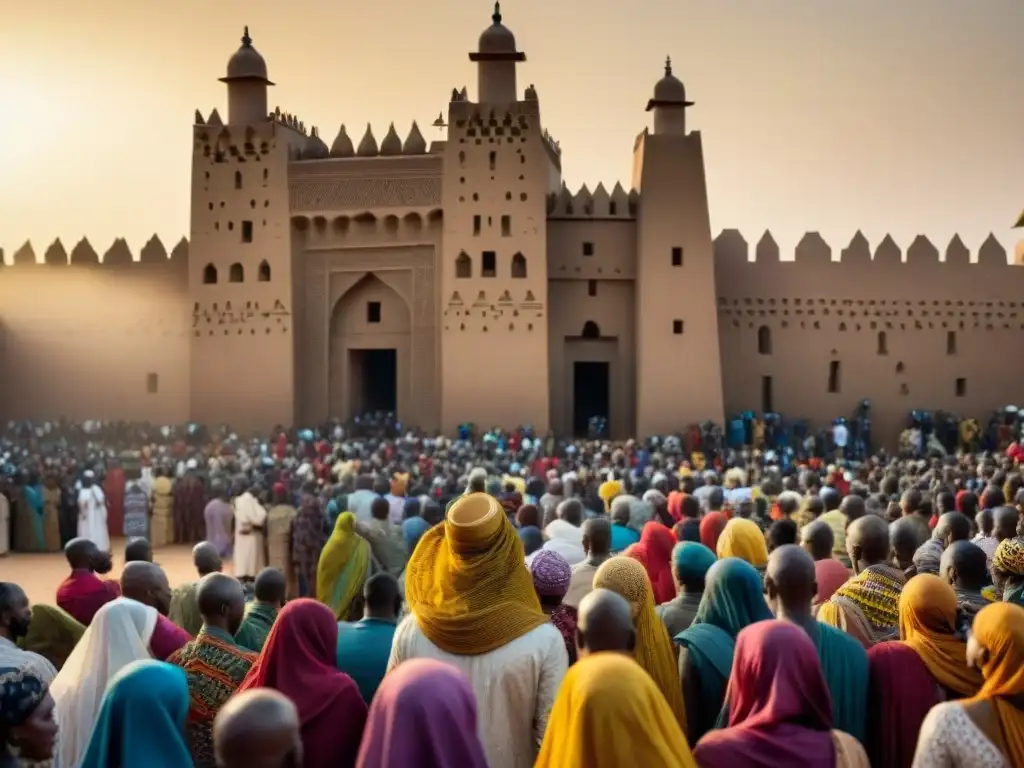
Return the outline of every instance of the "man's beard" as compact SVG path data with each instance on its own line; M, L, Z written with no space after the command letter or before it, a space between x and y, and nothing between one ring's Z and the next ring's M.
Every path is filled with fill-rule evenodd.
M30 618L13 620L8 626L13 638L15 640L21 637L25 637L29 630L30 622Z

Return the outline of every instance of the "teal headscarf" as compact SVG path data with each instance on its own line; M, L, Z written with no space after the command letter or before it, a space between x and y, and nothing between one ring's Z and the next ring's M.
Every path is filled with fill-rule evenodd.
M741 630L754 622L774 618L763 596L760 576L754 567L740 558L726 558L714 562L706 572L704 592L692 625L677 636L674 640L687 650L687 669L680 669L682 674L695 674L699 682L701 708L689 716L693 733L686 734L692 744L707 732L714 728L723 704L732 665L736 637Z
M684 582L693 582L704 580L708 571L716 561L716 555L707 547L697 542L683 541L676 545L672 553L672 561L674 569L680 580Z
M162 662L147 660L134 662L123 668L112 680L104 696L95 727L80 768L139 768L143 766L165 768L192 768L194 763L185 739L185 727L189 706L189 695L186 674L181 668Z

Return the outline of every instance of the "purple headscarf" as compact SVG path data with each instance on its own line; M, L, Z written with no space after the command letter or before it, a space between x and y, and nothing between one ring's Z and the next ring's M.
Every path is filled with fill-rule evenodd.
M531 560L530 569L535 589L539 597L563 597L568 590L572 575L571 568L567 560L555 551L543 549L535 554Z
M384 678L373 699L356 764L357 768L484 768L488 765L477 731L477 714L475 696L467 680L457 669L438 661L426 659L414 659L402 663Z
M793 624L775 619L753 623L738 634L726 698L729 708L728 728L709 732L701 738L692 753L700 768L773 768L784 765L799 765L832 768L836 765L836 752L832 737L832 703L814 644L804 630Z

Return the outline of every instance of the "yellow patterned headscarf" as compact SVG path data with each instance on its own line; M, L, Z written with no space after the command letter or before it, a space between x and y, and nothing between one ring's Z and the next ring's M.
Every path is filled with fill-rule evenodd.
M664 696L677 720L679 727L685 731L687 723L675 653L672 643L664 624L656 613L652 588L647 573L642 564L628 557L618 556L605 561L596 571L593 581L593 587L610 589L625 598L631 607L637 638L635 657L640 666L649 673Z
M1001 541L993 555L992 562L993 566L1006 573L1020 576L1024 574L1024 539L1017 537Z
M757 524L750 520L743 518L732 518L726 525L717 541L717 556L721 559L736 557L744 560L756 568L762 569L766 567L768 559L767 547L764 536Z
M500 647L548 621L542 611L529 572L526 568L521 540L494 497L483 493L471 493L458 498L449 509L445 523L433 527L424 534L406 567L406 600L420 628L430 641L446 652L461 655L483 654Z
M587 656L571 667L560 687L549 717L548 725L535 768L614 768L627 765L696 768L687 740L654 682L637 663L622 654L607 652Z
M353 513L345 512L338 517L332 534L322 551L318 562L316 591L317 599L332 609L339 620L346 620L351 603L361 593L370 569L369 543L355 532L356 519Z

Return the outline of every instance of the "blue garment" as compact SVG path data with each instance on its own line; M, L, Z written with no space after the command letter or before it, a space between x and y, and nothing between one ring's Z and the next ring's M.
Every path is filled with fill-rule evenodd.
M338 669L351 677L356 683L361 695L366 703L370 703L385 674L390 655L396 623L374 618L365 618L355 623L340 622L338 626L338 636L336 654L336 662Z
M96 724L79 768L192 768L194 764L185 736L185 727L189 706L189 694L186 674L180 667L152 660L134 662L123 668L113 679L104 695Z
M628 527L613 522L611 534L611 554L616 554L621 552L633 544L638 543L640 539L640 534Z
M35 544L34 551L45 551L45 538L43 521L44 511L44 499L42 491L42 486L31 486L27 485L23 488L25 501L31 509Z
M403 535L405 542L408 556L411 556L418 542L425 532L430 529L430 524L426 520L421 517L416 516L404 520L402 524Z
M325 509L325 514L328 522L328 526L332 531L342 511L337 498L331 498L328 502Z

